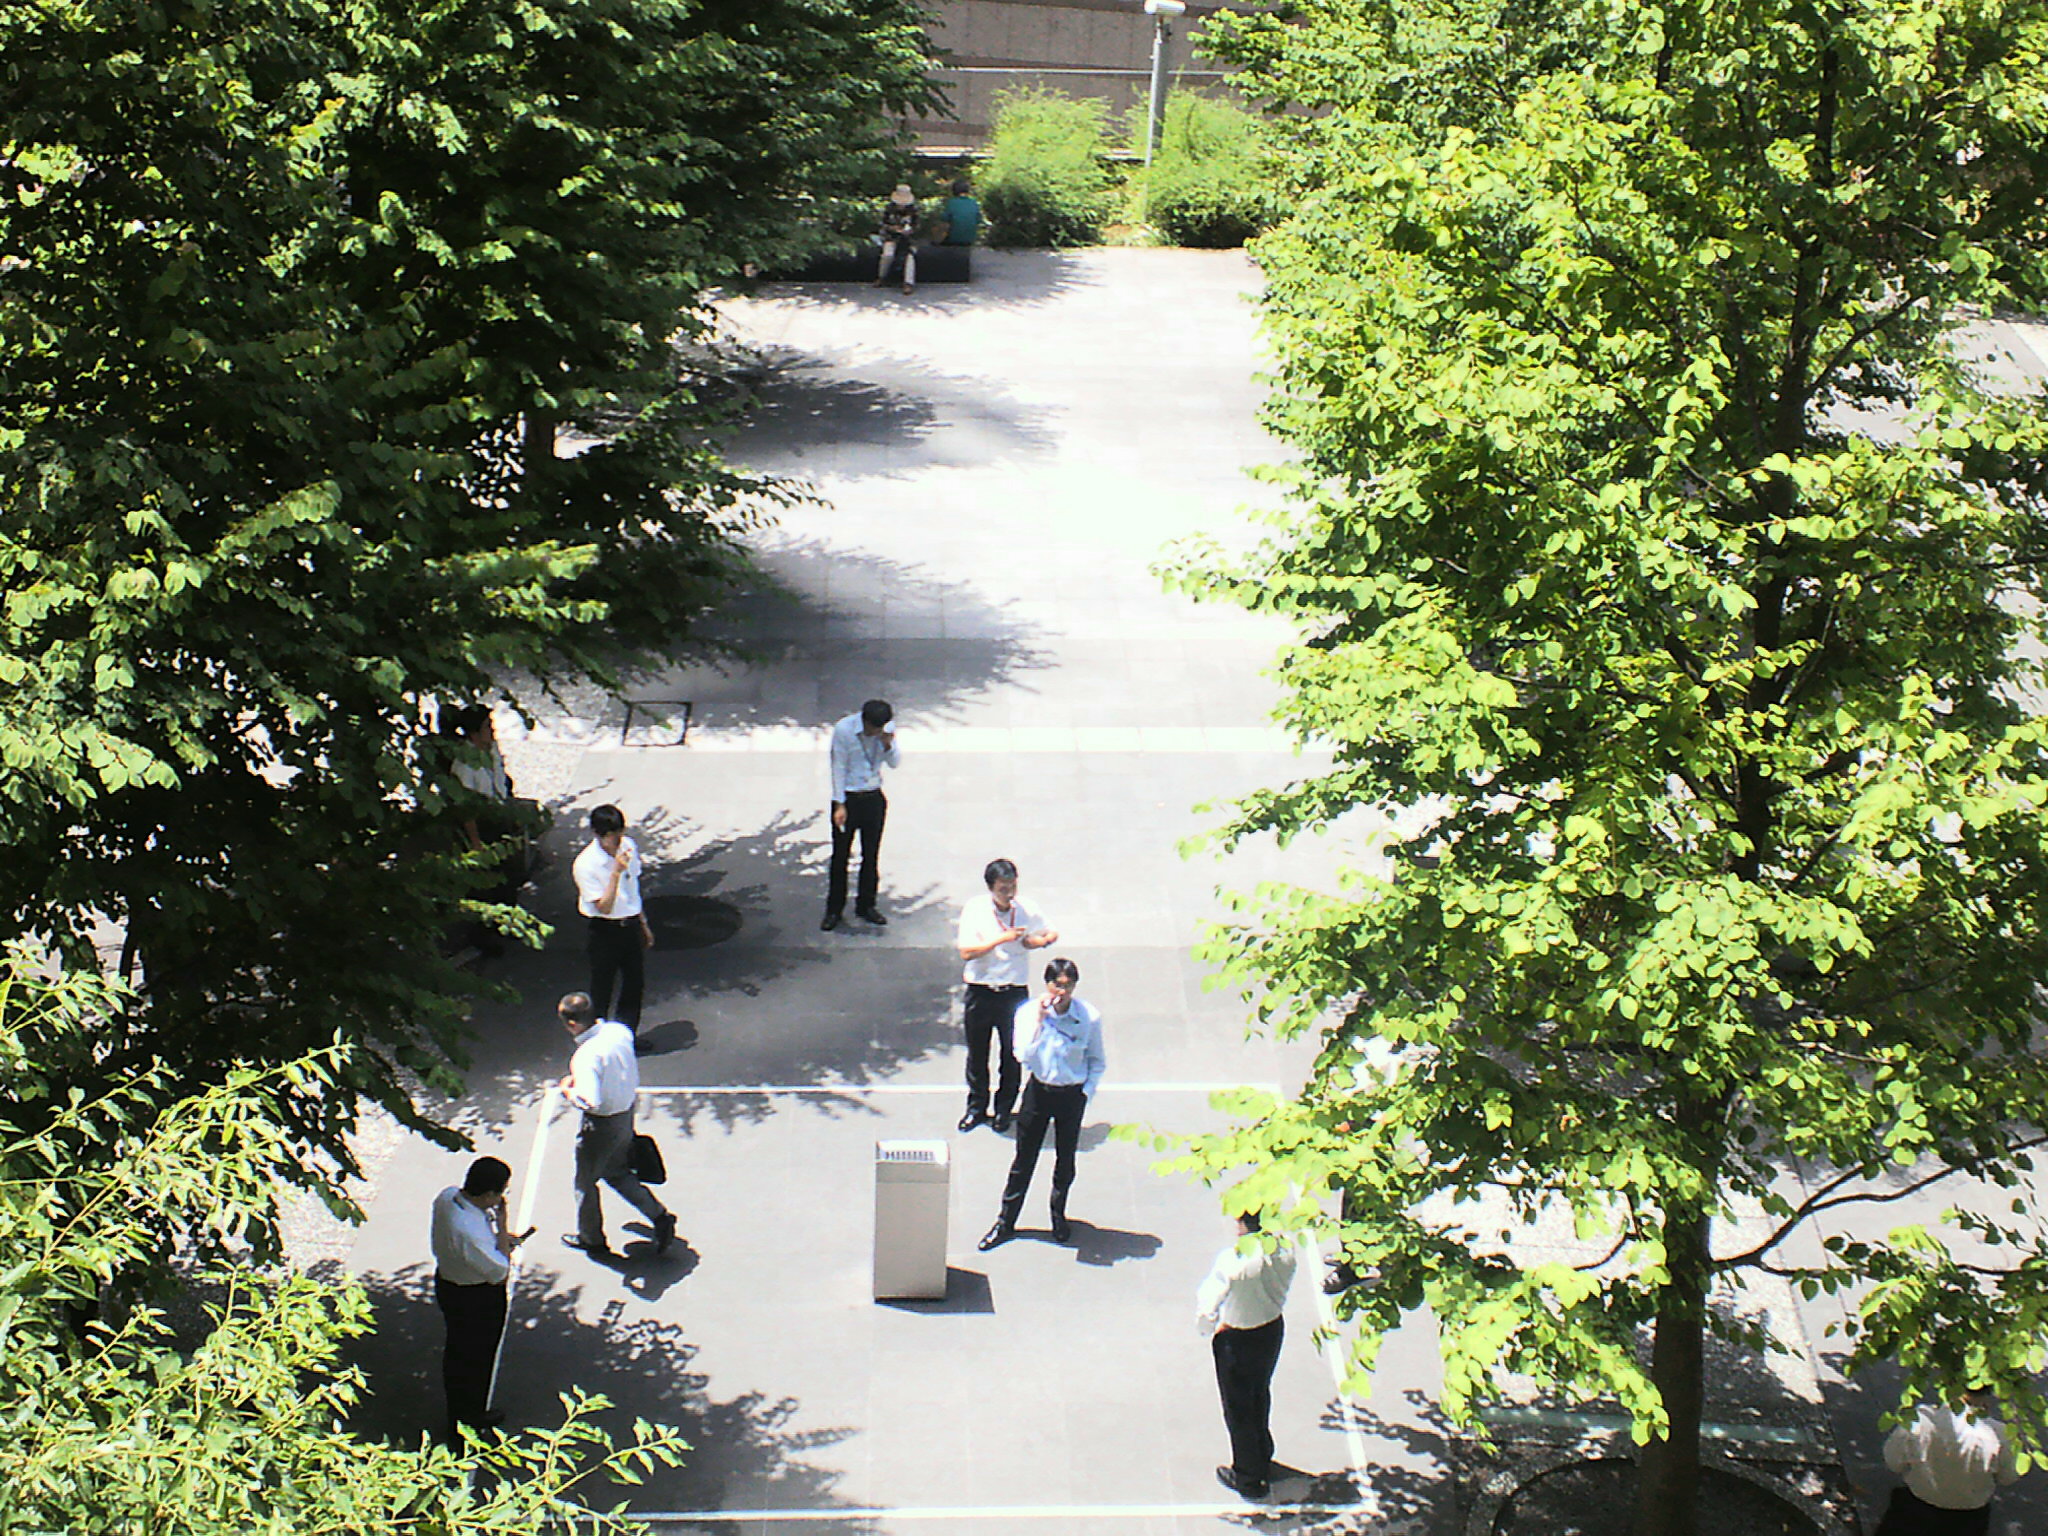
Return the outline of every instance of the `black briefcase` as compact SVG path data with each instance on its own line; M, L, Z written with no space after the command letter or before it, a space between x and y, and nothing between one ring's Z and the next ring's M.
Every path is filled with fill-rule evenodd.
M635 1134L631 1150L631 1166L634 1177L642 1184L657 1185L665 1183L667 1175L664 1159L658 1145L649 1134Z

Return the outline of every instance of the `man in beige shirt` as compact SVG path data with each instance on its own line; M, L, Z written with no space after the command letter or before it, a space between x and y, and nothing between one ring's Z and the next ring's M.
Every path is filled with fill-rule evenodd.
M1990 1504L1996 1487L2017 1479L2014 1453L2001 1422L1990 1415L1996 1400L1988 1391L1972 1391L1960 1409L1934 1404L1919 1406L1913 1419L1892 1432L1884 1448L1884 1460L1905 1486L1895 1489L1876 1536L1983 1536L1989 1530Z
M1232 1463L1215 1468L1222 1485L1248 1498L1261 1498L1268 1492L1274 1444L1270 1430L1271 1384L1284 1336L1283 1308L1297 1262L1293 1246L1284 1240L1269 1250L1259 1242L1260 1215L1255 1210L1236 1218L1237 1241L1222 1250L1197 1292L1198 1326L1209 1335L1224 1417L1232 1448Z

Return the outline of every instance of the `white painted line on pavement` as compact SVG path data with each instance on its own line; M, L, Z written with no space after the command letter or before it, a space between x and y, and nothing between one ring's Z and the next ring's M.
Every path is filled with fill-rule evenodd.
M558 1083L550 1083L542 1098L540 1116L522 1190L518 1211L510 1230L523 1233L533 1226L533 1215L549 1132L561 1091ZM486 1399L487 1408L495 1396L504 1350L507 1330L501 1330L494 1355L491 1378ZM516 1292L523 1265L524 1244L510 1256L507 1284L508 1301Z
M954 1084L820 1085L642 1085L639 1091L642 1096L675 1095L745 1095L948 1094L957 1096L962 1090L961 1084ZM1217 1092L1247 1087L1278 1094L1277 1084L1247 1084L1235 1081L1207 1083L1192 1082L1172 1083L1104 1084L1097 1093Z
M1337 1515L1366 1513L1360 1504L1235 1502L1202 1504L995 1506L889 1508L879 1507L807 1508L772 1510L745 1509L650 1513L629 1510L624 1518L635 1523L683 1523L806 1522L868 1520L920 1521L1009 1519L1026 1520L1143 1518L1262 1517L1285 1515Z
M1148 755L1259 754L1294 756L1298 749L1292 734L1276 726L1228 726L943 726L906 733L904 747L920 756L974 755L1019 756L1089 753ZM829 739L828 729L783 726L721 727L699 724L691 730L685 750L694 753L801 755L822 754ZM542 724L522 739L584 745L594 751L637 751L652 748L676 749L673 726L652 725L634 733L634 739L618 741L618 727L578 720ZM1327 744L1313 744L1304 751L1328 751Z
M1364 1474L1368 1467L1363 1439L1344 1390L1347 1371L1346 1361L1342 1353L1343 1342L1338 1334L1330 1298L1322 1289L1323 1263L1318 1245L1303 1232L1300 1242L1308 1263L1308 1276L1323 1341L1319 1350L1330 1370L1336 1390L1348 1451L1354 1469Z
M681 1512L631 1512L631 1521L657 1523L807 1522L851 1519L934 1520L1218 1517L1241 1513L1327 1515L1371 1512L1366 1505L1239 1503L1177 1505L1019 1506L757 1510L742 1509ZM641 1085L640 1097L742 1095L957 1095L958 1083L860 1085ZM559 1083L551 1083L542 1095L540 1118L523 1185L516 1231L530 1227L551 1123L562 1098ZM1245 1087L1279 1095L1278 1084L1230 1082L1108 1084L1098 1091L1128 1094L1199 1092L1207 1094ZM1318 1246L1306 1233L1296 1239L1304 1258L1319 1324L1326 1331L1334 1325L1329 1304L1321 1289L1322 1260ZM1344 1435L1353 1470L1362 1474L1368 1470L1367 1452L1354 1418L1344 1414ZM1334 1335L1319 1350L1343 1398L1344 1366ZM502 1334L490 1384L494 1395L504 1342ZM519 1252L511 1260L514 1294L521 1263Z

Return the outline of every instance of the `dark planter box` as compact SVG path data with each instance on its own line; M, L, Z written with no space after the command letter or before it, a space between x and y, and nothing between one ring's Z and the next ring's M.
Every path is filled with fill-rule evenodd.
M765 280L791 282L874 282L880 253L878 247L865 246L819 254L798 270L765 273ZM972 248L968 246L921 245L916 249L918 283L965 283L970 281ZM891 278L900 282L900 260Z

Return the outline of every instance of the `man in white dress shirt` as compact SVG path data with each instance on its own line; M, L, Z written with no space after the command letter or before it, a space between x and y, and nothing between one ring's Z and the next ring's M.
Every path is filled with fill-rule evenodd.
M1198 1325L1210 1338L1223 1413L1232 1448L1232 1463L1215 1468L1221 1484L1248 1498L1263 1497L1268 1491L1274 1445L1270 1430L1271 1384L1284 1337L1283 1308L1297 1263L1294 1248L1284 1240L1269 1250L1259 1241L1260 1217L1256 1211L1237 1217L1237 1240L1222 1250L1197 1292Z
M900 766L900 753L892 730L893 708L886 700L867 700L859 712L842 718L833 726L829 746L832 848L828 877L828 895L821 929L828 932L840 926L845 905L852 846L857 835L861 845L861 866L855 900L855 914L873 925L887 925L878 905L879 881L878 853L888 806L881 788L881 769Z
M967 1104L958 1128L964 1133L991 1119L989 1052L994 1040L1000 1070L993 1100L993 1127L998 1133L1009 1131L1022 1073L1014 1052L1014 1019L1029 995L1027 951L1049 946L1059 938L1040 913L1018 894L1018 872L1013 862L998 857L984 868L988 899L970 899L964 906L955 935L965 982L963 1022L967 1048L966 1076Z
M599 1184L608 1184L652 1225L656 1255L667 1252L676 1232L676 1219L634 1175L631 1159L639 1076L633 1035L622 1022L597 1017L589 995L570 992L558 1002L558 1015L576 1043L561 1091L582 1114L576 1146L574 1183L577 1205L577 1232L563 1235L563 1244L599 1258L612 1254L605 1235Z
M588 820L593 839L577 856L572 867L580 912L587 921L587 950L590 966L590 994L599 1016L620 1020L630 1032L638 1033L644 995L644 952L655 940L645 916L640 886L642 863L636 843L625 832L625 818L616 806L607 804L592 809Z
M2014 1453L2001 1422L1990 1415L1996 1400L1989 1392L1972 1391L1960 1410L1941 1405L1921 1405L1913 1420L1893 1431L1883 1448L1887 1467L1904 1479L1904 1486L1895 1490L1876 1536L1985 1536L1989 1529L1991 1502L1996 1486L2013 1482L2017 1476Z
M504 1206L511 1170L501 1159L485 1156L473 1161L462 1185L443 1189L433 1203L430 1240L435 1266L435 1296L446 1325L443 1377L448 1413L447 1440L458 1445L461 1429L494 1429L504 1418L488 1408L488 1397L497 1351L506 1321L509 1260L520 1239L507 1231Z

